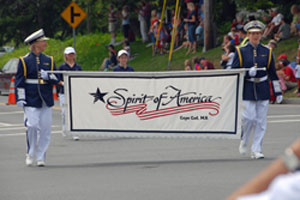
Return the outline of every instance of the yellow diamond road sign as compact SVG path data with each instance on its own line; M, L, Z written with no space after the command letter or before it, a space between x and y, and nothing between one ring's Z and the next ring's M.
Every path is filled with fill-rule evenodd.
M75 2L71 2L67 8L61 13L61 17L67 21L70 25L71 26L75 29L87 15Z

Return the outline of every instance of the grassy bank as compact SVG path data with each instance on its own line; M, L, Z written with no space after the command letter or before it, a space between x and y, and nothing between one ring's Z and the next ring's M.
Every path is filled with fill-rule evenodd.
M97 71L102 63L103 59L109 55L105 45L110 42L110 34L94 33L96 34L77 36L76 41L77 61L85 71ZM164 71L168 70L168 54L152 56L151 46L148 47L140 41L131 43L131 53L138 55L128 63L134 67L135 71ZM193 54L185 55L187 49L182 49L174 53L171 66L171 70L184 70L184 61L187 59L193 59L195 56L200 57L204 57L212 61L217 68L221 68L219 63L223 52L220 46L203 53L202 51L202 47L198 47L197 53ZM48 41L48 47L45 52L45 54L54 56L55 61L57 67L64 62L63 53L65 47L73 45L73 38L70 38L63 41L52 39ZM281 42L277 45L279 46L274 50L275 59L282 53L286 53L289 60L295 60L298 46L296 37ZM23 56L29 52L28 46L24 46L19 48L12 52L0 57L0 66L1 68L10 58ZM295 97L294 90L285 93L285 97ZM121 45L116 47L117 50L121 49ZM118 37L117 40L120 41L122 37ZM263 42L267 44L267 41Z
M77 36L76 40L77 62L87 71L97 71L102 63L103 59L108 56L108 52L105 46L110 40L110 34L94 33L96 34ZM128 63L137 71L166 71L168 68L168 54L152 56L152 52L151 47L146 47L146 45L139 41L131 43L131 53L138 55ZM204 57L212 61L218 69L220 66L220 60L223 52L220 46L203 53L202 51L202 47L198 47L197 53L193 54L185 55L187 49L182 49L174 53L171 66L171 70L184 70L184 61L187 59L191 59L196 56L199 57ZM73 38L70 38L63 41L52 39L48 41L48 47L45 52L45 54L54 56L55 62L57 66L63 63L63 54L64 48L73 44ZM286 53L290 60L295 60L298 45L297 42L297 38L290 38L292 39L280 42L274 52L275 57L282 53ZM29 51L28 46L24 46L12 52L0 57L0 68L11 58L14 57L24 56ZM117 46L117 50L121 49L121 45ZM121 40L120 36L117 40Z

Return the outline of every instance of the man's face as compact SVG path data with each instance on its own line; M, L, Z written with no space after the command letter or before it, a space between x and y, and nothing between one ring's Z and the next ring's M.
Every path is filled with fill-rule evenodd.
M262 35L262 32L258 31L260 32L248 32L247 35L249 39L250 43L255 44L255 45L259 43L261 39Z
M43 52L45 49L47 45L47 42L45 41L39 41L35 42L34 46L35 45L37 49L39 49L40 52Z
M272 17L275 17L278 13L276 11L272 11L271 14Z

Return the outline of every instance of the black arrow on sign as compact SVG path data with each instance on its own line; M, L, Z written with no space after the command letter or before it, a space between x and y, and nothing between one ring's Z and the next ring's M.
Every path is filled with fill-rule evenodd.
M74 8L75 7L71 6L71 23L74 23L74 17L78 16L79 18L80 14L81 13L74 13Z

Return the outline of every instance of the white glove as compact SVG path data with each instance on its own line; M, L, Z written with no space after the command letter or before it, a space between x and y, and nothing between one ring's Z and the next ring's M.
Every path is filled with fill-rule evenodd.
M276 97L276 101L278 104L282 103L283 99L283 96L281 95L277 96Z
M249 76L252 77L256 76L257 72L257 71L256 67L251 67L248 73L249 73Z
M27 103L27 102L23 100L19 100L18 102L17 100L17 106L20 107L24 107Z
M41 69L40 73L41 71L41 78L45 80L48 80L49 79L48 72L47 72L42 69Z

